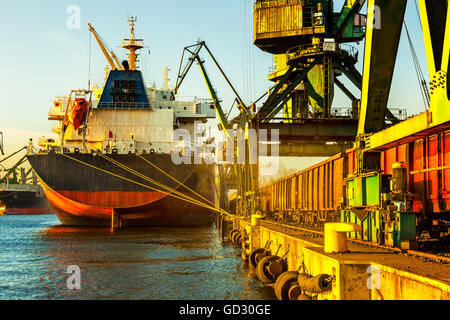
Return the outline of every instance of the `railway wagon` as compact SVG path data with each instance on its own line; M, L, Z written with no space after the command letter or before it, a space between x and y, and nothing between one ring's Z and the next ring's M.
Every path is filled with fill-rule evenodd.
M401 143L379 150L379 162L372 173L364 174L371 179L378 176L379 186L372 189L367 186L360 190L352 189L349 185L356 174L356 149L351 149L331 157L317 164L261 188L260 192L263 211L269 216L285 222L292 221L304 225L319 226L328 221L341 221L354 222L363 226L364 232L351 234L352 237L369 241L396 246L406 237L411 242L426 231L432 239L448 235L450 223L450 129L432 135L420 137L412 142ZM394 214L392 207L398 194L392 194L392 181L393 167L400 162L406 165L406 192L404 192L405 205ZM357 196L363 199L371 199L372 203L355 203L355 192L362 192L366 194ZM359 211L360 215L354 214Z
M345 184L344 179L347 172L347 153L340 153L319 163L299 172L265 186L260 189L262 208L267 215L282 221L291 221L305 225L318 226L327 221L334 221L339 217L341 207L345 193Z

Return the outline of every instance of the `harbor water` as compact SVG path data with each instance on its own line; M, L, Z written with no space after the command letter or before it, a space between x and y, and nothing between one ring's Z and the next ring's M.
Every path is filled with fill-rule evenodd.
M63 227L54 215L36 215L32 216L0 216L0 299L116 299L187 300L191 299L202 300L206 299L217 300L276 300L271 287L263 287L240 256L240 250L229 243L223 243L214 227L190 228L158 228L122 230L113 232L109 229L95 228ZM71 278L74 274L71 268L80 268L80 289L73 289Z

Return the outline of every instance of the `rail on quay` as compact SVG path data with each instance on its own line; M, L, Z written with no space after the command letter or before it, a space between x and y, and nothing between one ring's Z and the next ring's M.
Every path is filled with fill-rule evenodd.
M263 281L264 285L273 287L278 299L356 300L450 300L450 263L449 258L411 250L400 250L347 240L348 252L328 253L324 251L324 237L323 232L299 227L295 227L261 219L256 222L248 218L228 215L216 218L216 223L224 239L230 239L242 249L242 258L251 265L254 258L254 252L265 250L267 254L277 256L283 263L276 263L271 266L265 264L264 268L270 272L281 265L286 265L285 269L281 268L278 275L270 281ZM327 290L320 292L312 292L299 286L300 280L293 279L292 274L306 275L313 280L323 275L329 275L330 285ZM260 259L253 270L259 279L263 268L258 266L264 259ZM263 276L263 280L268 278Z

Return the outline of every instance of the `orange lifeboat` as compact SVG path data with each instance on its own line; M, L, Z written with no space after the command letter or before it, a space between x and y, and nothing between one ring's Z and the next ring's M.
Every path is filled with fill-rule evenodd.
M73 124L75 130L76 130L83 124L84 124L88 110L88 102L83 98L76 98L74 102L74 105L69 115L68 120L64 125L66 128L69 122Z

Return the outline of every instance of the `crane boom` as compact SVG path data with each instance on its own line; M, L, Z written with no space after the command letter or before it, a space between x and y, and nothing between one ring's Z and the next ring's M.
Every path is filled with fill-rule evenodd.
M89 29L94 36L98 44L104 55L108 61L110 65L112 70L121 69L120 66L119 62L117 67L114 61L111 57L111 56L108 52L103 43L100 39L99 36L90 23L88 23ZM116 60L117 63L117 57L115 60Z
M216 107L216 111L223 130L226 136L229 137L227 130L231 128L231 125L226 116L223 110L216 92L210 80L203 62L201 59L199 53L203 47L205 48L222 75L234 93L238 102L238 108L246 114L251 115L249 108L245 104L229 80L212 53L209 49L204 41L184 48L180 64L176 85L173 93L176 94L192 65L195 60L198 63L212 99L214 102ZM184 59L185 51L190 54L188 62L182 71L182 66ZM194 46L196 50L191 50Z
M111 50L110 52L113 59L117 65L119 70L124 70L124 68L120 63L117 58L114 52Z

